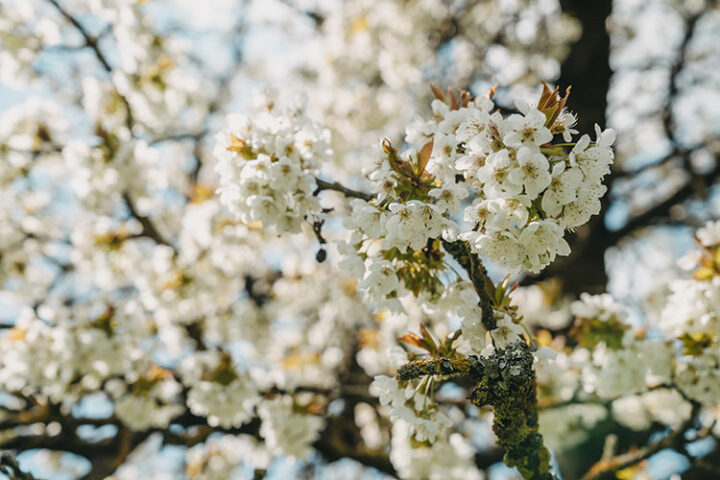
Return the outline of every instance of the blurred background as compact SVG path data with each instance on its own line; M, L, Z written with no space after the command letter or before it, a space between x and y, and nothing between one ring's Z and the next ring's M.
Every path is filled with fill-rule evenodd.
M131 235L182 251L194 262L192 230L201 215L190 207L213 194L215 180L212 157L213 135L224 126L226 113L246 110L258 88L280 102L303 97L311 117L332 130L335 161L324 169L325 176L361 189L366 185L359 172L372 164L383 136L402 146L405 126L429 112L430 84L484 94L497 83L497 105L512 111L514 98L536 100L541 80L573 91L566 106L580 118L576 130L594 135L594 123L617 130L616 159L601 213L568 238L573 251L538 275L520 278L529 307L526 316L539 329L561 333L569 323L568 303L582 292L608 292L631 309L633 322L651 327L667 293L667 282L678 275L677 259L693 248L692 233L708 219L720 219L720 6L713 0L347 0L1 0L0 5L0 147L3 208L0 212L1 322L12 329L23 307L31 306L42 319L60 304L76 316L73 303L101 292L117 294L116 266L106 259L91 258L101 236L108 245L117 240L119 223L132 221ZM103 478L89 439L73 453L89 452L91 466L75 457L53 457L63 446L43 435L16 435L19 424L0 419L0 447L21 451L21 464L44 478ZM588 427L556 458L568 478L577 478L596 460L608 433L618 434L619 450L645 443L654 431L633 432L608 419ZM383 468L369 469L317 457L303 464L276 462L265 478L382 478ZM138 440L149 453L120 478L181 478L176 468L184 462L180 447L151 445ZM667 450L653 457L634 478L708 478L706 472L691 468L685 457ZM286 271L304 271L301 260L293 268L273 241L258 248L267 266ZM510 475L493 451L476 459L496 479ZM711 461L720 462L720 445L706 443L697 447ZM235 287L251 296L258 293L247 281ZM318 248L311 240L290 249ZM103 402L86 407L96 416ZM254 474L248 466L236 478Z

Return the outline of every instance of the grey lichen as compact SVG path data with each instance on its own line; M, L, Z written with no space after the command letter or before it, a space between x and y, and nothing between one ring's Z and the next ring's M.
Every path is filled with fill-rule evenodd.
M478 407L490 406L494 412L493 429L499 445L505 449L504 461L507 466L517 468L525 480L556 480L550 469L550 455L539 432L536 393L536 380L533 365L533 356L530 348L524 341L517 341L502 349L498 349L489 357L470 356L457 359L433 358L411 362L398 369L397 380L406 381L429 375L454 376L467 376L478 383L469 395L469 400Z

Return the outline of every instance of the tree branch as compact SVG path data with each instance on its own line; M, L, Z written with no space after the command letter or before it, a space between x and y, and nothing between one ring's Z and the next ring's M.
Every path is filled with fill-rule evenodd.
M678 49L678 53L670 69L669 78L669 87L666 101L662 110L662 118L664 131L668 139L675 148L677 148L678 142L675 133L675 125L672 107L674 101L679 93L679 85L678 83L679 75L685 67L686 56L688 47L693 36L699 19L705 12L702 10L692 15L685 20L685 30L683 38Z
M702 428L692 439L685 439L686 431L691 427L698 410L696 406L695 413L679 428L660 440L652 443L643 448L605 459L602 459L594 465L582 478L582 480L598 480L615 478L614 473L634 465L648 458L662 450L670 448L678 448L690 443L706 437L711 434L711 429L707 428Z
M341 193L347 197L359 198L368 201L376 198L376 194L371 194L351 189L344 186L338 182L329 182L316 178L317 188L313 194L316 195L320 192L326 190L333 190Z
M0 455L0 472L6 475L11 480L36 480L36 477L23 471L20 467L16 459L8 454L4 453Z
M478 255L472 252L470 247L467 242L461 241L450 242L443 240L443 246L448 253L466 270L475 290L479 297L479 306L482 312L482 322L487 330L492 330L496 328L496 322L492 305L494 304L487 291L486 287L487 273Z
M720 176L720 158L716 157L716 165L713 170L703 175L695 175L683 186L665 200L657 204L639 215L634 217L627 222L625 226L616 231L611 231L605 241L606 245L610 246L615 244L622 238L637 230L642 227L650 225L656 220L668 217L672 208L676 205L680 204L688 200L694 195L708 189Z
M89 33L78 19L74 17L71 13L61 6L57 0L47 0L78 32L82 37L86 46L92 50L96 58L106 72L112 76L114 70L98 45L98 40ZM138 213L132 200L128 192L123 192L123 198L131 216L140 222L143 229L141 235L153 239L159 244L170 246L174 248L171 243L162 236L155 227L149 218ZM131 107L126 97L115 91L121 100L126 110L126 126L132 136L135 123ZM195 154L197 154L199 142L196 142ZM196 176L197 172L192 174Z
M89 33L79 21L59 4L56 0L46 0L55 7L62 16L75 27L79 34L83 37L85 44L84 46L89 48L92 50L96 57L103 67L108 73L112 73L112 68L102 52L99 48L96 38L90 35Z
M153 239L156 243L172 247L174 250L174 246L159 233L148 217L140 214L137 210L132 199L128 192L123 192L123 199L127 207L132 218L136 219L142 225L142 230L139 236Z
M75 28L82 37L85 43L85 47L90 48L93 52L96 58L106 72L112 75L113 71L112 67L103 53L100 49L98 43L98 39L91 35L79 21L55 0L47 0L50 4L54 6L59 13ZM134 124L134 120L132 111L129 102L124 96L117 92L126 110L126 126L132 135L132 128Z
M293 0L279 0L284 4L296 12L303 15L307 17L313 21L316 27L320 27L324 22L325 18L321 14L316 11L304 9L300 8Z

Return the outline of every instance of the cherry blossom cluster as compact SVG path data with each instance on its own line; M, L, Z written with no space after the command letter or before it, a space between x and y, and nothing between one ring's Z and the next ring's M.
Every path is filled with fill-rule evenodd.
M5 2L0 7L0 60L4 67L0 76L3 82L9 85L21 87L26 82L34 77L32 65L39 51L50 46L57 45L61 38L60 28L48 18L43 18L38 12L37 6L29 2L13 1Z
M538 100L507 109L508 97L532 98L521 84L558 78L558 63L579 31L555 0L497 2L358 0L340 2L77 0L7 0L0 5L0 79L22 91L0 115L0 304L0 446L35 445L35 459L57 475L66 457L42 449L70 446L103 471L109 451L122 464L110 479L258 476L277 466L300 469L324 456L356 459L322 466L326 477L347 478L365 462L403 478L480 480L485 474L475 461L493 433L520 418L519 436L540 447L528 459L547 466L544 442L556 453L579 444L592 426L609 417L635 431L653 428L717 428L720 377L718 345L720 298L720 223L710 223L696 233L700 249L682 261L694 273L672 282L661 314L639 327L637 316L608 295L550 299L551 284L512 287L518 273L537 272L570 250L563 236L598 212L613 154L614 132L597 128L593 136L580 135L561 95L545 87ZM454 381L442 359L467 367L519 352L524 366L499 367L473 393L474 408L465 404L467 381ZM246 48L280 21L294 48L307 40L319 55L295 55L290 64ZM244 102L248 84L279 86L284 97L303 92L309 100L285 106L276 93L265 94L248 114L221 117ZM506 85L488 98L436 91L430 114L428 82L486 88L491 77ZM516 387L504 401L488 401L490 388L521 376L527 398L518 410ZM170 444L183 457L172 474L155 472ZM409 364L438 366L410 379L398 373ZM495 436L513 466L512 436ZM109 430L117 433L98 443L92 438Z
M358 287L377 308L401 308L399 298L408 293L423 293L436 300L440 293L438 274L444 268L441 242L459 239L469 242L473 252L511 268L537 272L554 260L556 256L570 254L570 249L564 238L565 229L579 227L600 210L599 198L606 192L601 180L609 171L613 158L612 145L614 132L597 130L597 139L593 143L586 134L573 144L575 117L564 108L567 96L562 98L545 86L536 108L518 101L520 112L505 117L499 112L492 112L492 99L481 97L472 100L465 93L459 101L451 91L449 100L441 91L433 104L434 119L408 127L408 144L418 145L417 153L403 156L388 141L384 141L381 161L366 174L380 192L375 200L355 199L351 201L352 214L346 218L345 225L351 234L346 244L340 246L345 266L362 279ZM564 143L552 143L556 135L562 137Z
M720 222L710 222L696 232L700 249L690 254L683 263L696 269L692 279L678 279L670 284L670 294L667 306L663 309L660 327L670 335L679 336L685 334L692 335L708 335L713 336L720 332L720 277L718 269L718 251L720 251Z
M343 2L340 7L319 8L323 21L311 44L321 52L301 62L298 67L301 89L309 92L311 112L333 131L333 146L338 154L353 161L337 166L337 173L359 172L358 163L372 151L368 148L380 135L399 140L407 123L422 111L423 103L416 100L427 98L427 82L436 82L455 85L471 85L476 79L484 83L491 77L517 90L542 80L554 80L559 73L559 62L567 53L567 44L579 36L576 20L564 13L557 1L526 0L503 4L448 3L442 0L425 0L418 2L403 0L352 0ZM523 28L510 28L520 17L523 23ZM286 89L286 79L281 77L276 83ZM493 41L500 36L504 39L500 44ZM452 29L452 39L446 37Z
M214 479L222 479L227 478L237 471L240 464L249 465L258 470L264 470L268 468L271 458L268 450L250 435L223 435L210 439L206 442L189 449L186 456L186 464L185 473L191 478Z
M701 409L703 426L712 428L717 417L714 401L720 393L717 387L720 371L717 353L717 328L715 324L717 307L718 252L720 248L720 222L710 222L697 232L698 251L683 259L681 264L694 267L693 279L680 279L672 283L670 296L657 324L663 335L648 335L646 328L640 328L631 321L629 310L607 294L595 295L584 294L569 306L574 322L569 334L578 345L573 349L560 351L542 346L534 354L541 403L546 397L559 405L540 410L540 431L550 445L561 450L578 444L593 426L610 417L631 430L646 430L655 422L678 430ZM434 381L442 381L443 375L427 375L417 386L381 375L375 377L371 392L385 405L399 437L393 439L393 448L400 445L402 436L423 440L428 429L427 421L432 422L436 445L442 445L453 426L444 424L444 410L433 396L423 399L422 410L414 399ZM519 328L503 342L503 316L518 317L518 310L496 310L497 329L490 331L493 347L486 344L487 329L463 321L463 337L476 328L483 340L474 346L482 349L481 355L490 356L495 348L504 348L524 333ZM403 340L426 349L428 338L424 333L421 338L406 335ZM527 302L529 298L524 294L511 301ZM428 455L436 446L419 449ZM475 317L481 315L476 306ZM441 354L431 352L431 358Z
M563 449L583 440L586 429L611 416L623 425L640 430L648 427L650 422L657 421L667 425L677 427L690 416L690 407L680 390L669 387L673 382L673 350L667 340L647 338L629 324L627 311L607 294L595 296L585 294L580 301L574 302L571 307L575 320L570 334L579 344L572 352L560 352L555 356L537 359L536 364L539 386L546 395L562 405L540 411L541 431L550 445ZM579 430L575 425L583 425Z
M712 426L717 416L714 406L719 394L720 365L717 348L718 327L716 322L719 272L716 255L720 246L719 222L709 222L696 233L699 249L681 260L680 264L694 268L693 279L675 279L671 284L665 307L653 325L660 334L650 335L630 323L627 309L616 302L608 295L593 296L586 294L570 308L576 319L570 333L579 344L571 353L560 353L553 359L537 360L538 383L549 396L567 402L567 406L541 412L541 425L551 444L569 446L582 439L566 437L576 423L584 424L587 428L610 416L631 429L644 431L655 421L676 429L690 419L694 409L702 408L704 425ZM592 397L611 402L609 409L588 402Z
M439 438L431 445L425 444L418 445L410 433L412 429L405 420L397 420L393 425L390 457L399 474L403 478L427 478L431 480L480 480L485 477L474 462L473 446L469 439L457 432L450 433Z
M376 377L371 385L371 389L379 398L381 405L391 405L390 417L393 422L400 420L406 422L409 428L410 435L419 442L425 442L434 443L437 437L452 425L452 421L444 414L438 411L431 399L428 399L426 395L408 385L403 388L399 387L396 379L381 375Z
M288 396L279 396L273 399L262 402L258 409L258 413L263 422L261 429L261 434L265 439L268 450L277 455L283 454L298 458L307 457L311 451L310 445L317 440L324 425L324 421L320 416L303 413L302 405L296 405L292 397Z
M220 425L225 428L238 427L252 419L254 406L260 398L254 383L247 375L239 374L236 370L231 356L217 351L211 352L199 352L184 359L180 366L180 371L184 384L190 386L187 403L188 407L194 414L208 418L208 424L212 426Z
M434 380L428 377L416 387L409 383L399 384L396 379L383 375L377 375L370 387L370 393L378 397L381 405L390 410L384 413L390 418L392 425L391 459L403 478L413 478L420 477L434 479L449 478L458 480L467 478L478 479L483 477L472 461L472 448L462 434L453 431L453 420L445 414L435 401L432 393Z
M614 156L611 148L615 132L596 129L597 139L593 143L586 134L573 144L575 117L563 108L567 96L560 99L546 87L537 106L533 107L521 101L516 102L519 112L505 117L499 112L492 112L493 104L487 97L454 107L439 100L433 102L434 120L408 132L408 141L430 137L433 141L433 152L427 167L430 172L442 181L442 193L436 193L437 198L457 199L455 178L462 175L462 185L474 200L462 211L468 230L463 229L458 236L470 242L476 252L509 267L537 272L554 260L557 255L566 255L571 252L563 237L565 229L579 227L600 210L599 198L606 192L601 180L609 171ZM553 143L554 135L562 135L564 143Z
M720 221L710 221L698 230L696 238L699 248L696 252L681 260L684 266L694 266L693 279L677 279L670 284L670 292L667 303L661 314L659 326L669 338L675 338L683 346L683 355L677 359L676 380L683 388L688 396L704 403L716 400L720 394L720 351L718 345L720 336Z
M320 212L319 202L312 194L316 187L315 178L323 162L327 162L332 153L329 147L329 131L314 124L305 115L303 106L298 105L286 111L282 110L268 97L260 100L258 111L251 115L233 115L228 118L228 129L218 135L215 154L218 161L216 168L220 181L218 190L222 203L242 221L248 223L260 221L266 226L274 226L279 233L292 233L300 231L304 218Z
M157 366L151 365L146 374L138 376L131 375L129 379L134 382L132 387L128 387L127 383L120 379L112 379L107 382L105 389L109 399L114 400L114 411L120 421L133 430L142 431L151 428L166 428L173 419L185 411L185 407L177 402L183 386L174 379L170 372Z
M125 373L129 366L133 349L132 340L127 334L108 335L109 326L102 315L93 321L81 322L70 319L67 312L58 312L57 327L48 326L29 309L24 309L9 335L4 335L1 339L3 350L0 384L7 391L21 391L40 393L58 403L64 402L68 408L82 393L99 388L103 381L113 376Z

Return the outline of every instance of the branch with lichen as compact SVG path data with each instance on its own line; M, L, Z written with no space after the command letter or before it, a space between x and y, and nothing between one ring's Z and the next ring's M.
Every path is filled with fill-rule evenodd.
M478 304L482 312L482 317L481 321L487 330L493 330L497 326L492 305L492 300L489 295L486 288L487 276L487 272L478 255L472 252L467 242L459 240L454 242L450 242L443 240L443 246L448 253L465 269L480 299Z
M539 432L535 374L533 366L533 356L530 347L522 341L517 341L503 349L497 349L494 354L488 357L469 356L457 359L431 358L411 362L401 367L397 373L397 380L406 381L429 375L456 376L465 376L477 382L477 386L469 395L469 400L478 407L489 406L493 409L493 429L498 443L505 451L503 459L507 466L517 468L525 480L552 480L557 478L550 470L550 453L544 445L542 436Z
M416 379L429 375L456 376L464 376L474 378L478 378L482 375L481 371L482 365L476 356L471 355L460 359L434 358L430 358L413 361L399 368L397 372L397 376L398 380L405 381Z
M530 348L523 342L517 341L505 348L496 350L492 356L480 359L484 367L477 387L471 392L469 397L472 403L479 407L490 405L493 410L493 429L499 445L505 449L504 461L507 466L517 468L524 479L531 480L551 480L556 478L550 471L550 453L544 445L542 436L539 432L535 373L533 367L533 356Z

